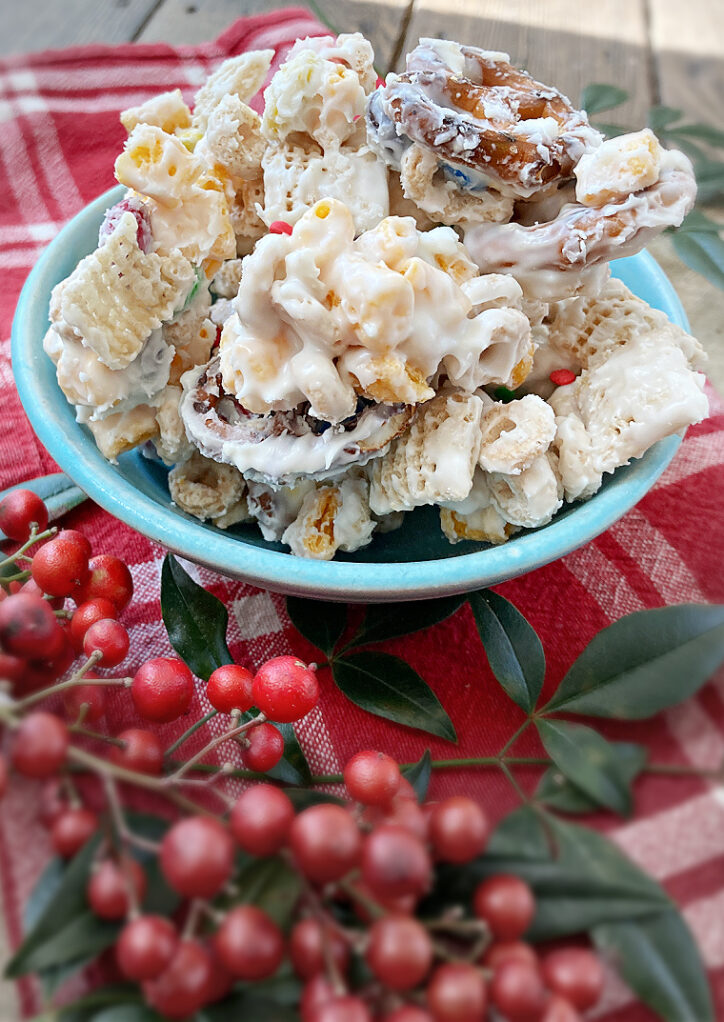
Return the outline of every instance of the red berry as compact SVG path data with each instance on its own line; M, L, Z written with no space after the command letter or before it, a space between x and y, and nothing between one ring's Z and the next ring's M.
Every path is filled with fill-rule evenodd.
M427 850L421 840L400 825L383 824L366 837L362 850L361 873L365 883L375 895L385 898L412 895L419 897L429 889L432 877L432 867Z
M458 964L451 963L439 966L435 971L427 987L426 994L427 1002L436 1022L484 1022L487 1003L487 995L485 983L481 974L474 966L462 963Z
M89 628L98 621L117 617L117 610L112 602L103 598L96 598L79 605L73 614L70 623L70 637L74 647L79 653L82 648L85 635Z
M20 592L32 594L43 598L47 595L40 587L35 580L31 577L24 582L19 590ZM53 610L58 610L63 609L65 601L63 597L55 597L46 600Z
M252 688L253 676L250 671L239 665L232 664L221 666L212 672L207 685L207 697L213 708L222 713L231 713L235 708L243 713L250 709L253 704Z
M53 777L42 785L38 801L38 818L45 828L51 829L58 817L69 809L69 802L59 778Z
M542 971L544 982L551 990L560 995L581 1011L585 1011L597 1003L601 996L604 984L604 972L598 957L586 948L569 947L551 951L543 958Z
M82 707L86 707L83 718L85 722L95 723L105 715L106 695L103 685L94 685L89 683L75 686L67 690L64 696L64 709L69 720L75 721L79 718ZM92 672L88 672L85 677L93 677Z
M85 808L69 808L61 813L54 821L51 832L51 842L56 853L63 858L70 859L78 852L95 833L98 828L98 819L95 813Z
M52 610L47 601L36 595L29 593L17 593L0 602L0 641L5 652L18 656L38 659L54 655L58 648L62 631Z
M212 944L207 944L206 949L209 955L212 969L207 992L207 1003L212 1004L222 999L228 995L235 983L235 979L223 964L219 958L217 953Z
M406 895L395 897L383 897L378 893L373 891L365 884L358 879L354 885L354 890L360 897L352 896L353 908L359 919L368 924L372 923L377 917L377 913L370 910L365 903L365 899L374 903L388 913L399 915L414 915L419 897L415 895Z
M231 836L220 821L211 817L197 816L183 819L173 825L166 833L162 842L160 854L161 869L170 886L180 894L186 897L210 898L218 894L230 878L233 867L234 848Z
M389 755L371 750L366 750L358 753L349 760L344 769L344 782L351 797L364 805L384 805L390 802L400 788L401 775L398 764Z
M529 927L535 914L535 901L533 893L528 884L517 876L508 874L498 874L484 881L476 888L473 898L473 909L476 916L486 921L494 938L503 941L513 941L520 937Z
M22 677L26 667L26 661L19 657L0 651L0 679L5 681L16 682Z
M481 807L471 799L465 796L453 796L435 805L430 814L429 827L429 835L436 857L445 862L460 864L466 863L482 853L487 843L490 831L489 822Z
M77 543L64 541L59 535L41 547L34 555L31 567L33 579L43 592L56 597L66 597L76 594L89 574L88 557Z
M178 945L178 935L171 921L158 915L147 915L138 917L126 924L120 934L116 947L116 956L120 969L127 978L137 982L141 982L157 978L170 964Z
M110 752L110 759L113 764L137 772L153 776L160 775L162 768L164 751L160 741L156 734L147 730L132 728L120 733L117 738L125 743L125 747L112 746Z
M261 773L265 773L272 769L280 760L284 751L284 740L279 730L267 721L256 726L245 734L246 743L241 752L243 763L249 769Z
M115 667L125 659L130 645L128 633L124 626L114 619L102 619L91 625L87 631L83 641L83 650L86 656L90 657L93 652L100 651L103 656L96 662L103 667Z
M139 715L145 719L159 723L166 723L174 720L186 713L190 706L194 695L194 684L193 677L188 667L180 659L169 657L162 657L149 660L140 667L133 680L131 692L135 708Z
M6 795L8 780L8 771L7 762L4 756L0 755L0 800Z
M373 1022L373 1016L364 1001L360 998L353 996L344 996L330 1000L323 1004L310 1016L311 1022Z
M565 369L559 369L550 373L549 380L557 386L567 385L573 383L576 379L576 375L571 370Z
M282 221L273 221L269 227L269 233L276 234L284 234L291 235L293 228L289 223Z
M314 883L325 883L340 879L358 864L362 843L361 835L357 824L347 809L341 806L332 804L322 804L307 808L297 815L292 824L290 832L290 844L299 867L306 877Z
M509 1022L538 1022L545 1005L546 993L538 968L517 960L510 960L501 964L495 972L490 985L490 994L492 1001Z
M378 76L376 80L375 87L375 88L384 87L386 83L385 82L384 78Z
M287 723L299 720L311 711L319 700L319 686L315 672L295 656L280 656L267 661L259 670L253 680L253 702L271 720L282 723Z
M61 626L57 633L57 639L43 659L29 659L26 682L35 685L37 680L37 687L45 687L64 674L76 657L68 638L66 629Z
M329 919L322 921L315 918L307 918L297 922L290 933L289 953L292 964L297 974L304 979L310 979L326 969L326 953L330 956L338 972L344 976L349 966L350 954L349 945Z
M129 602L133 593L133 583L129 568L118 558L113 555L101 554L90 559L89 564L90 574L77 593L79 602L85 602L100 597L106 598L112 602L120 613Z
M554 994L546 1003L540 1022L583 1022L582 1017L571 1003L564 998Z
M286 843L295 814L293 805L287 795L280 789L268 784L257 784L245 791L236 802L231 812L229 823L232 834L242 849L250 854L258 856L267 856L276 854Z
M375 921L369 932L369 941L366 953L366 962L373 973L388 989L399 991L408 990L418 985L429 972L434 956L432 942L426 929L419 921L408 916L387 915Z
M315 1022L317 1011L326 1003L333 1000L338 996L335 988L323 973L319 973L306 983L303 989L300 1005L300 1012L301 1022Z
M223 964L235 977L247 981L258 981L273 975L279 967L284 957L284 940L280 930L264 911L252 905L241 905L231 910L226 916L215 936L215 948Z
M0 528L8 538L24 543L29 538L31 523L35 523L38 527L38 531L43 531L48 525L48 514L47 509L42 500L33 492L27 489L16 489L0 501Z
M432 1016L426 1011L414 1005L404 1005L391 1013L384 1016L381 1022L435 1022Z
M168 967L155 979L144 983L143 989L146 1000L160 1014L169 1019L185 1019L193 1015L207 1003L212 981L212 964L210 954L197 940L183 940L178 943Z
M69 742L69 734L66 724L56 716L44 711L37 711L30 714L21 721L14 734L11 755L12 765L18 772L26 776L36 778L46 778L57 772L65 761Z
M70 529L63 529L58 533L57 538L65 543L73 544L79 548L83 553L87 561L90 559L92 552L91 544L87 537L78 530Z
M496 942L490 946L483 957L483 964L494 971L506 961L515 960L536 967L538 963L538 958L533 946L522 941Z
M91 911L100 918L108 920L119 920L126 916L131 906L131 899L129 895L129 886L133 889L137 901L142 902L146 892L147 880L144 870L136 860L128 856L124 856L117 862L107 858L92 872L87 889L87 896Z

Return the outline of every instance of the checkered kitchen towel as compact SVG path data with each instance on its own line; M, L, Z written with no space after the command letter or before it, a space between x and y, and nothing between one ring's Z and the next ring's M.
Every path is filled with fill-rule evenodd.
M36 258L65 222L113 182L112 165L124 137L117 113L165 89L180 87L188 100L219 60L249 48L274 47L277 65L294 38L325 32L306 11L294 9L237 21L216 41L189 48L160 45L93 46L0 60L0 488L52 470L54 465L33 434L14 389L10 363L10 326L19 290ZM724 407L712 392L712 418L690 430L673 463L648 496L622 520L588 546L551 565L498 587L530 620L544 640L551 690L595 632L627 612L675 603L723 601L721 508L724 501ZM636 818L622 825L608 817L596 821L632 858L664 884L683 909L704 953L717 997L717 1017L724 1018L724 794L703 780L647 776L636 785ZM486 667L468 608L423 634L387 643L388 650L404 656L435 688L460 734L459 756L494 754L519 722L520 712L501 693ZM342 698L322 671L323 704L301 728L301 738L315 772L334 772L361 744L386 750L401 760L415 760L429 745L435 757L451 756L450 746L370 717ZM129 674L142 659L169 652L157 602L163 550L88 503L68 517L68 525L85 529L97 551L117 552L130 563L137 594L125 617L132 640ZM637 726L610 724L608 736L646 741L654 759L714 768L724 761L724 685L714 683L687 704ZM12 942L20 939L22 906L49 851L47 835L36 819L36 786L19 782L3 804L0 819L0 856L7 921ZM231 608L230 640L239 660L253 664L291 650L310 657L313 651L294 633L279 596L193 569ZM432 795L439 796L461 789L475 794L495 819L514 806L512 793L497 773L468 770L434 777ZM652 1017L613 979L600 1015L610 1022L643 1022ZM116 692L107 714L114 733L136 723L129 698ZM23 984L23 1008L29 1015L39 1007L34 983ZM521 740L520 755L540 755L534 735ZM180 726L170 724L163 735L170 740Z

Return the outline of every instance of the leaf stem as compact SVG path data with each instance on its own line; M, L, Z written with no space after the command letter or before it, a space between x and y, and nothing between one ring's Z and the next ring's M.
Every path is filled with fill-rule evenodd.
M505 743L498 754L498 759L502 759L509 748L511 748L514 744L527 728L531 722L532 718L530 715Z
M79 723L69 725L68 730L72 733L118 747L122 748L126 748L126 743L123 739L116 738L85 728Z
M218 713L217 709L212 709L184 732L181 736L174 741L165 752L164 756L168 757L175 751L190 737Z
M501 769L513 788L521 799L524 804L528 804L530 800L514 776L511 770L505 761L501 759L500 764Z

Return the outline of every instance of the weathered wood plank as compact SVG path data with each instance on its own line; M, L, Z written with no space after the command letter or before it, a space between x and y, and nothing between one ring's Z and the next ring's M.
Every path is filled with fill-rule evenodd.
M166 0L141 32L140 41L164 40L173 44L192 43L214 38L238 17L288 6L291 0L204 0ZM316 4L325 20L339 32L360 31L371 41L375 50L378 68L385 71L394 49L402 16L407 6L407 0L362 0L317 0Z
M21 0L14 2L3 0L1 7L0 55L97 42L108 43L119 43L131 40L157 5L159 0L61 0Z
M687 0L685 9L670 0L650 0L650 31L651 43L662 103L681 109L692 118L724 129L724 4L710 0Z
M650 74L644 0L611 0L598 4L577 0L466 0L457 0L453 10L447 0L417 0L406 40L406 49L411 48L420 36L438 36L509 53L513 60L542 81L555 85L577 103L582 87L591 82L615 83L631 92L631 99L615 113L625 123L642 124L650 101Z

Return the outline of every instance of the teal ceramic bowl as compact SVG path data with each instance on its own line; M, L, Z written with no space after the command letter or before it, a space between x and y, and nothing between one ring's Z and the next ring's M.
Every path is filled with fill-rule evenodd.
M607 529L643 497L671 460L680 441L676 436L661 441L638 460L609 476L597 494L587 502L566 506L545 528L517 534L502 547L464 541L451 546L440 532L437 508L421 508L407 515L401 530L375 537L366 549L325 562L295 558L279 545L265 542L255 527L241 525L225 532L188 516L170 502L165 468L134 451L121 456L117 465L108 464L97 449L89 432L75 421L74 412L57 386L54 367L41 348L47 326L49 297L53 286L72 271L79 259L96 247L98 227L106 210L124 191L118 188L101 195L70 222L44 252L23 288L13 325L12 354L15 379L25 409L38 436L62 469L96 502L119 519L170 550L224 574L284 593L338 601L373 602L421 599L468 591L508 580L553 561L583 545ZM612 264L613 271L633 292L664 312L676 323L687 327L684 311L670 283L651 256L645 253Z

